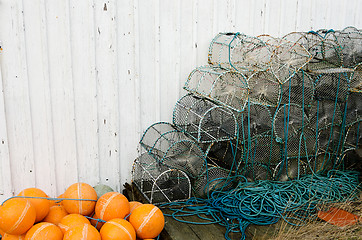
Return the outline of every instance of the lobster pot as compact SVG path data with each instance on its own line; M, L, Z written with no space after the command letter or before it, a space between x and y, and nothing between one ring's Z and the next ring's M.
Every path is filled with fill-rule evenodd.
M309 122L309 127L314 129L317 131L327 128L331 126L340 125L342 122L343 113L342 115L340 104L337 102L329 100L314 100L308 114Z
M275 75L280 83L282 84L289 80L293 75L305 66L312 59L312 55L301 45L297 43L288 41L284 39L281 39L278 46L275 48L271 57L271 70Z
M349 127L348 128L345 140L345 148L350 149L357 149L362 148L362 121L357 121L359 122L356 122Z
M349 84L351 76L353 72L353 69L339 68L332 69L327 69L318 71L318 76L315 82L315 100L327 100L336 101L342 103L346 102L348 93L350 89Z
M299 133L300 128L301 129L309 123L307 116L304 111L305 110L302 106L295 104L289 103L291 104L285 104L280 106L276 112L274 117L273 126L275 135L280 141L284 141L288 138Z
M340 154L343 150L345 142L347 130L345 127L337 126L331 126L327 128L320 131L319 130L318 137L318 142L319 150L333 154Z
M270 72L266 71L261 71L255 73L248 78L249 94L249 99L251 102L260 104L265 106L272 107L276 107L279 102L281 90L281 86L275 76L275 75Z
M177 201L189 199L191 195L191 184L188 176L183 171L176 169L171 169L163 165L156 161L154 157L149 154L150 153L145 152L134 161L133 168L132 176L133 182L148 201L153 204L157 204Z
M332 169L336 167L335 165L339 159L338 159L337 155L327 152L319 151L317 154L314 158L311 159L309 166L311 170L315 173L320 173L327 172Z
M315 46L318 46L323 39L323 37L315 32L309 31L311 32L290 32L281 38L287 41L297 43L304 47L312 56L311 62L315 56L317 52L315 48Z
M197 197L205 198L209 197L211 193L218 190L222 190L224 191L229 190L233 188L233 183L235 183L238 181L230 181L230 170L222 168L223 167L213 166L208 166L207 171L204 171L200 176L195 182L193 188L194 192Z
M348 101L347 99L346 105L344 109L346 113L345 116L345 124L348 126L350 126L358 122L362 121L362 92L350 92L348 96Z
M285 160L280 162L276 167L274 170L273 176L274 180L281 181L286 181L294 179L297 179L302 176L308 173L309 171L309 163L307 158L286 158Z
M314 129L307 128L303 128L297 134L290 137L287 140L284 144L284 148L283 149L284 155L288 158L297 158L311 156L309 157L315 156L316 153L318 149L318 136L315 131Z
M179 130L185 133L197 142L204 143L229 140L235 138L237 133L237 122L235 116L231 110L225 107L216 105L216 104L204 98L197 97L191 94L187 94L180 99L176 104L173 113L173 123L177 128Z
M254 138L259 135L270 134L272 127L272 117L269 108L263 105L255 103L249 103L246 107L244 112L240 113L239 119L241 119L239 126L239 139L244 142L250 138Z
M342 57L342 63L344 67L354 67L358 64L362 62L362 34L361 30L359 30L353 27L348 27L340 31L333 31L329 32L327 37L331 34L335 40L339 43L341 49Z
M243 154L243 145L239 142L241 141L234 140L230 141L217 142L210 144L208 149L207 152L207 158L208 162L213 164L233 171L237 171L242 169L243 168L243 164L242 159L244 155Z
M362 92L362 61L361 63L357 65L354 69L353 74L350 81L350 87L352 92Z
M257 71L262 71L268 69L271 55L271 52L266 44L261 40L259 38L253 37L238 33L219 33L211 42L209 47L208 60L209 64L222 67L222 68L231 69L248 74Z
M275 167L276 166L273 166L261 163L256 162L252 162L245 165L244 174L243 174L249 182L257 181L262 180L272 180L273 178L273 174Z
M141 146L149 152L158 162L167 166L167 167L181 170L187 174L190 178L195 178L206 168L206 161L205 154L199 146L182 132L178 131L171 123L160 122L152 125L144 132L140 142Z
M277 165L282 159L282 145L276 141L274 137L270 135L262 135L254 138L249 141L244 142L244 159L245 164L256 163L265 164L266 166Z
M325 69L336 68L340 68L342 65L342 52L339 44L336 39L326 38L319 38L319 41L315 41L316 39L312 37L308 39L313 39L311 43L308 44L308 52L312 55L312 59L302 68L308 72L317 72ZM311 34L318 34L312 32Z
M215 102L219 105L225 106L235 111L239 112L243 110L246 102L248 98L248 92L247 83L246 79L244 75L238 72L223 69L219 67L207 66L199 67L192 71L189 76L185 84L184 89L199 96L203 97Z
M301 70L293 75L290 79L281 85L281 97L280 104L285 104L292 103L302 106L304 105L306 109L310 106L314 96L314 89L313 80L310 75L305 72Z

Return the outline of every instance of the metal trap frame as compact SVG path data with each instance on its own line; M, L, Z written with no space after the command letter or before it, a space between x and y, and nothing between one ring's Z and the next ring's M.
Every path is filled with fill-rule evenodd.
M146 129L140 141L141 146L153 157L159 162L170 168L180 170L186 173L191 178L197 178L201 172L205 170L207 164L205 154L198 144L185 135L185 133L177 130L172 124L165 122L157 122Z
M278 45L273 45L273 52L271 58L270 67L271 65L271 71L276 77L281 84L286 82L296 73L305 67L312 58L312 56L305 47L298 43L294 42L288 41L282 38L279 41Z
M217 66L228 69L232 69L241 72L245 74L253 73L253 72L266 70L270 67L269 63L270 63L271 52L268 46L260 39L256 37L248 36L244 34L236 33L218 33L211 42L209 47L208 58L208 63Z
M171 169L160 163L152 156L148 152L144 152L133 162L132 181L148 201L150 204L160 204L170 202L180 201L189 199L191 196L191 183L187 174L180 170L176 169Z
M200 143L206 143L231 140L235 138L237 134L238 128L236 117L230 109L216 104L205 98L201 98L189 93L179 99L174 108L173 115L173 123L177 128L179 130L183 132L196 141Z
M184 89L194 94L208 99L216 103L216 104L224 106L238 112L242 111L248 98L248 87L246 77L242 73L213 66L208 65L196 68L190 74L185 84Z

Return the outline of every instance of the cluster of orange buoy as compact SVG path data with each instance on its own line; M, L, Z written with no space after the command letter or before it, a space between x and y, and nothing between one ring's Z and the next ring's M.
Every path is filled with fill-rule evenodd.
M50 200L48 196L41 190L37 188L28 188L19 193L17 197L6 200L0 208L0 232L2 236L2 240L73 240L119 240L154 239L160 234L164 226L164 217L162 211L157 207L151 204L143 204L139 202L129 201L123 194L116 192L107 192L98 198L97 193L93 187L85 183L76 183L68 187L68 188L63 194L58 197L59 200Z

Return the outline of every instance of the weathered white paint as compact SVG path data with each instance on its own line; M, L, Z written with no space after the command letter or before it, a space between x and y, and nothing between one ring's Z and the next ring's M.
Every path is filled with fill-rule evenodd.
M182 87L189 73L196 67L206 64L209 43L218 32L239 31L249 35L269 34L277 37L293 31L307 31L312 29L327 28L341 29L351 25L362 29L362 19L359 14L362 9L362 1L358 0L174 0L96 0L90 1L0 0L0 39L3 49L0 55L1 81L0 104L0 193L3 199L28 187L34 186L44 189L51 197L60 194L73 182L82 181L94 185L98 183L107 184L120 191L123 184L131 179L132 162L138 155L138 142L144 130L153 123L159 121L171 121L172 111L177 99L185 93Z

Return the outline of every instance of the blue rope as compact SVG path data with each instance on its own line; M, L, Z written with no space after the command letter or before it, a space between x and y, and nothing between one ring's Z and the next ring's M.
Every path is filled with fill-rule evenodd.
M8 198L2 202L1 206L7 201L14 198L21 198L38 199L43 199L52 200L58 202L60 202L64 200L68 200L85 201L92 201L97 202L97 200L91 199L83 199L67 198L57 198L45 197L41 197L25 196L13 196Z
M237 232L241 234L241 239L245 239L245 230L250 224L263 225L267 225L275 223L282 219L291 225L300 226L306 223L308 219L315 218L319 204L338 202L356 198L359 188L358 173L353 171L346 171L330 170L326 176L315 174L302 176L299 179L283 182L263 180L254 182L240 181L236 188L226 191L215 191L210 194L210 198L206 199L196 198L191 198L183 202L173 202L164 204L159 207L168 207L172 212L172 214L164 214L180 222L200 225L211 224L218 224L226 228L225 238L230 239L229 234L233 232ZM191 216L198 216L201 221L190 221L186 219Z

